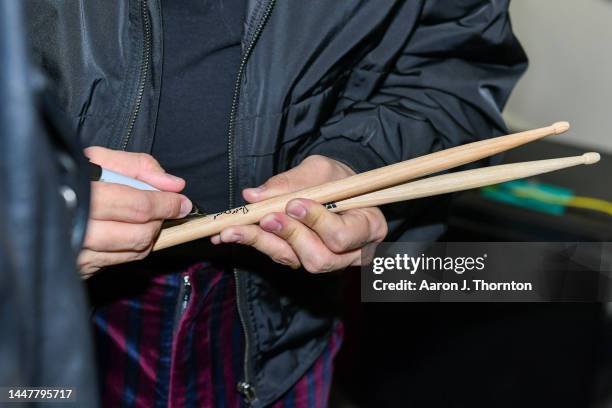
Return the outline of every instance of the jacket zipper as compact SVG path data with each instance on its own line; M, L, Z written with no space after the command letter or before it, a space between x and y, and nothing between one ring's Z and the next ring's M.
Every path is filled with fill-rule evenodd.
M186 273L181 276L182 277L182 281L180 285L176 303L176 307L174 315L173 332L175 333L178 327L182 317L185 311L189 304L190 299L192 294L192 286L190 276Z
M127 129L121 145L121 150L126 150L131 136L134 130L137 118L141 108L149 70L151 51L151 29L150 18L148 14L147 0L141 0L141 10L144 28L144 39L142 53L142 57L139 74L138 89L135 103L131 114L128 120Z
M191 295L191 290L192 288L189 275L184 275L183 278L183 289L181 299L181 314L185 311L188 305Z
M234 142L236 118L242 78L247 61L260 35L270 16L276 0L270 0L265 10L262 18L255 31L252 39L245 50L241 59L236 79L232 101L228 132L228 158L229 208L234 208ZM244 335L245 344L244 357L244 380L238 382L237 389L244 397L248 405L256 398L255 387L250 383L249 364L249 357L250 341L246 321L242 309L242 303L238 275L238 271L235 267L233 271L236 284L237 308Z

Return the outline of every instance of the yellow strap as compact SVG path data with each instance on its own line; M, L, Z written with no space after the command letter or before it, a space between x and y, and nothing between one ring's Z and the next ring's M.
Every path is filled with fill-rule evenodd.
M570 199L566 205L573 207L579 208L590 209L596 211L602 212L612 216L612 202L604 200L588 197L575 197Z
M560 198L551 194L542 192L526 191L517 189L513 191L517 196L529 198L545 203L592 210L605 213L612 216L612 202L595 198L578 196L569 198Z

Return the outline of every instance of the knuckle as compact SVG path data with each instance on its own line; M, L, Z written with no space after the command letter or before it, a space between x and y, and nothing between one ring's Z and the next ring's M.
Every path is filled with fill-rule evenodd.
M136 245L135 250L140 251L147 251L152 245L156 237L157 233L157 229L153 226L149 226L143 230L139 237L136 241Z
M92 275L100 269L100 268L93 266L89 265L85 265L83 266L79 266L79 270L81 275L82 275L82 278L87 278Z
M286 227L286 232L284 232L284 237L286 241L290 243L297 243L300 237L300 234L299 229L294 226L290 225Z
M106 222L90 219L88 223L83 242L82 247L83 250L91 250L89 251L83 251L83 253L89 255L89 258L94 253L90 251L100 250L106 247L109 235L113 231L109 231Z
M101 200L106 193L112 191L113 183L102 183L104 182L92 182L90 186L92 204L97 201Z
M179 216L181 211L181 198L177 195L173 194L168 197L167 203L165 207L165 218L170 218Z
M303 161L303 163L306 163L312 165L325 165L330 161L325 157L321 155L315 154L313 155L307 156Z
M134 249L133 251L129 253L128 258L128 262L136 260L141 260L148 256L151 251L152 251L153 243L151 242L150 241L147 245L146 242L143 246L138 249Z
M95 222L90 219L85 234L83 241L82 248L83 250L89 249L95 244L96 238L92 231L92 223ZM80 257L85 257L85 256L82 251Z
M384 240L388 233L388 225L386 219L383 214L380 210L376 209L376 213L374 217L368 217L369 226L372 234L372 241L377 242Z
M279 264L286 265L291 265L294 263L291 257L286 254L281 254L279 255L271 256L272 260L277 263Z
M143 251L141 251L138 255L138 259L140 260L145 258L151 253L152 249L152 245L151 245Z
M127 261L136 261L144 259L149 253L149 251L147 250L142 250L144 251L139 251L132 253L129 260Z
M150 155L145 153L134 153L137 155L137 159L139 162L141 168L147 170L155 169L159 168L159 164L157 160Z
M149 241L144 237L138 237L138 238L134 240L133 244L131 249L135 251L140 252L145 251L149 245Z
M127 246L130 250L135 251L144 251L147 247L149 242L146 233L145 233L140 232L135 235L134 235L130 241L129 245Z
M107 183L98 181L96 182L92 182L90 186L91 193L90 204L91 215L95 215L101 211L114 204L115 200L121 193L121 187L124 187L113 183Z
M306 270L311 273L322 273L332 271L334 268L333 258L332 260L330 256L322 255L313 255L315 256L310 256L304 261L303 265Z
M80 254L77 260L77 266L80 272L85 276L90 275L96 272L103 267L103 263L101 263L99 259L97 260L93 252L85 250L80 252Z
M246 226L236 226L227 228L220 232L220 236L223 242L227 241L240 243L241 244L251 246L257 242L256 234L253 230L253 226L250 225ZM236 237L240 239L236 241Z
M379 229L377 230L377 234L375 234L375 239L373 239L377 242L383 241L386 237L388 233L388 226L386 222L381 222L380 225Z
M325 220L327 215L326 210L323 210L319 207L311 207L308 213L309 223L313 229L317 229L326 226Z
M143 223L150 221L152 218L152 214L154 205L151 199L148 194L139 194L139 198L132 201L133 218L136 222Z
M270 178L266 184L270 183L269 184L269 186L284 190L289 188L290 184L290 180L286 173L282 173L277 175Z
M333 176L336 174L337 168L333 162L327 159L326 159L317 164L325 174L327 174L329 179L335 178Z
M331 174L333 174L335 169L332 161L325 157L320 155L311 155L306 158L303 162L309 166L315 167L318 174L325 175L328 179Z
M91 260L87 253L87 251L83 250L79 255L77 258L77 265L81 270L89 266Z
M316 168L317 174L321 175L325 179L329 181L339 179L354 174L347 166L337 161L321 155L311 155L301 162L308 166Z
M252 246L253 246L257 245L259 240L259 234L256 232L251 231L249 232L245 231L242 235L243 238L239 242L245 245Z
M335 230L331 233L327 243L328 248L334 252L342 252L348 249L351 244L352 238L351 234L345 228L341 228Z

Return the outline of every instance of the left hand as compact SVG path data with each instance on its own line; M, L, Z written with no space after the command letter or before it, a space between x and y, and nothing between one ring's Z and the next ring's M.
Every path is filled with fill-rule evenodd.
M322 205L308 199L293 199L286 205L286 213L274 213L266 215L258 225L250 225L229 227L211 238L212 244L235 243L251 246L272 258L275 262L295 268L302 266L311 273L318 273L334 271L361 264L361 250L366 244L382 241L387 233L387 225L384 215L377 207L349 210L338 214L330 212ZM272 177L260 187L244 189L243 196L247 202L252 203L309 187L344 178L355 174L351 169L342 163L323 156L314 155L308 157L298 166L290 170Z

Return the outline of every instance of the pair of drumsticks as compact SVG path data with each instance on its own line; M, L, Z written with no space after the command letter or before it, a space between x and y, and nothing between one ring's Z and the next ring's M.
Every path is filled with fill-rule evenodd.
M275 212L284 212L287 204L290 200L298 198L310 199L326 205L330 211L339 212L357 208L369 207L476 188L550 172L583 164L587 165L597 163L600 158L599 153L586 153L580 156L517 163L487 167L441 175L406 183L411 180L443 171L488 157L542 138L546 136L564 133L571 126L566 122L557 122L551 126L476 142L448 149L358 174L341 180L330 182L256 203L188 220L182 224L165 228L161 231L153 250L159 250L194 240L214 235L231 226L256 223L267 214Z

